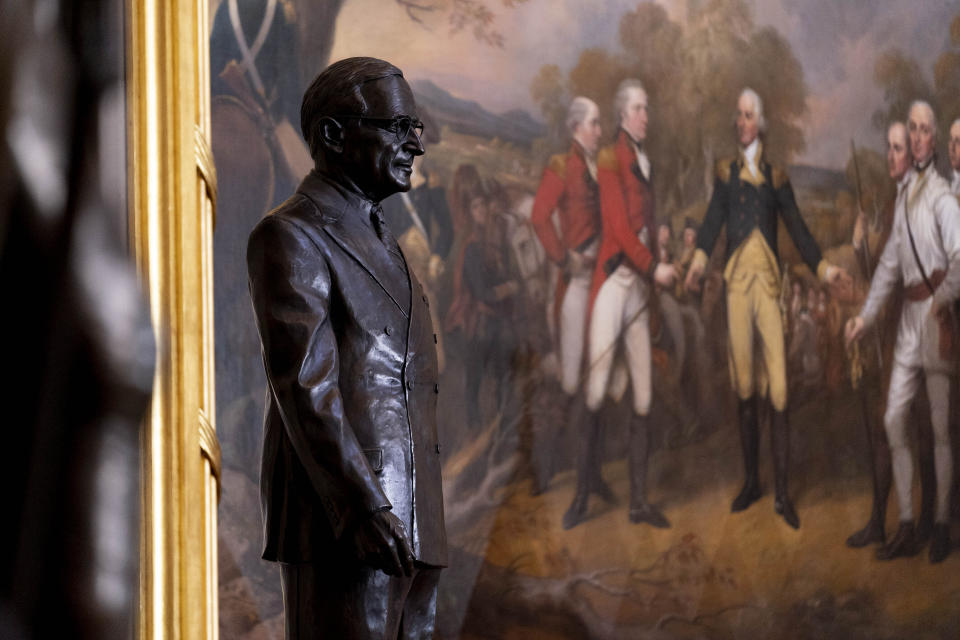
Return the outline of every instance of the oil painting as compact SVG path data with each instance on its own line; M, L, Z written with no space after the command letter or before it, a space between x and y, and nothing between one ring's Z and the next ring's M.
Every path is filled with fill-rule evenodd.
M428 301L440 367L438 418L449 563L440 581L436 638L524 638L953 638L960 634L960 507L955 457L960 434L956 302L960 287L960 7L946 0L920 2L817 0L215 0L210 3L213 148L219 192L214 247L217 426L224 454L219 526L220 630L225 639L278 640L284 635L279 569L261 558L263 529L258 484L266 384L247 282L246 239L261 218L291 195L313 165L300 131L300 101L312 78L334 60L361 55L390 60L410 83L424 127L410 191L384 200L383 213Z

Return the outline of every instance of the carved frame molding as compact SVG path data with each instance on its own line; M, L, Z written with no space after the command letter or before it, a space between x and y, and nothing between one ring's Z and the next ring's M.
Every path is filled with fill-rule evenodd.
M127 121L130 241L144 289L148 292L157 345L157 367L152 401L142 436L140 581L137 637L141 640L215 640L218 636L217 564L217 503L219 498L220 450L215 431L212 242L217 188L215 170L210 151L209 0L126 0Z

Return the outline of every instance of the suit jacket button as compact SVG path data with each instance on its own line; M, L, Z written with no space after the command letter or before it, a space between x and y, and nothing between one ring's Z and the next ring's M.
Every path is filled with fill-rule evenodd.
M423 295L422 298L423 302L429 307L429 301L426 295Z
M439 385L440 384L436 383L434 385L434 391L435 393L439 393Z
M438 338L436 333L434 333L433 336L433 340L435 344L438 344Z
M412 380L408 379L406 382L406 386L408 390L412 390L413 386L413 384Z
M384 332L387 336L391 335L391 329L389 326L385 326L384 328Z
M441 450L441 446L438 442L435 446L435 450L438 455L440 454Z

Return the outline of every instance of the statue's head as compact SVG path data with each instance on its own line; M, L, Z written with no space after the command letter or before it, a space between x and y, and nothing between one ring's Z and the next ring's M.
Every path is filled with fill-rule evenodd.
M414 158L425 153L420 136L423 129L412 92L399 69L385 61L373 58L360 57L341 60L331 65L317 76L305 93L301 109L301 127L317 168L377 201L399 191L409 191Z

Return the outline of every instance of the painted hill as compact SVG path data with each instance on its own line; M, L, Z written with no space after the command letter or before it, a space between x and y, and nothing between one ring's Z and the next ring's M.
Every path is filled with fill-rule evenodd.
M788 167L788 172L791 182L795 187L831 191L849 189L845 173L842 171L808 165L795 164Z
M458 132L490 139L495 138L528 147L534 139L544 136L546 131L545 125L537 121L525 111L517 109L500 114L495 114L487 110L476 102L457 98L431 81L422 79L412 81L411 85L418 104L426 109L439 126L446 125Z

